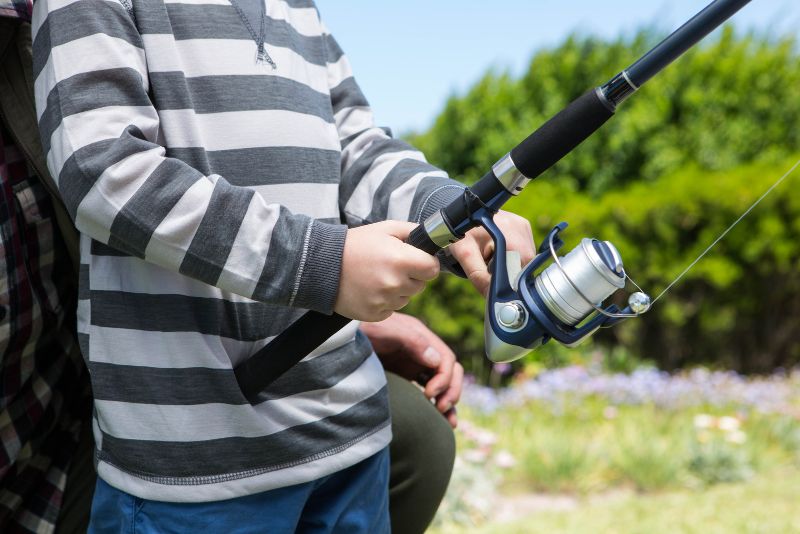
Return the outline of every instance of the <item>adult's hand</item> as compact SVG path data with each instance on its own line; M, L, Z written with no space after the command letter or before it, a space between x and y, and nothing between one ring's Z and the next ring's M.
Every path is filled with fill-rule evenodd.
M488 262L494 253L494 243L487 231L481 227L477 227L467 232L464 238L449 247L450 253L459 263L470 281L479 292L485 297L490 286L491 276L488 270ZM499 210L494 217L494 221L500 229L505 237L508 251L519 251L522 264L527 264L535 255L535 247L530 224L528 220L515 214Z
M361 329L369 338L385 369L409 380L424 382L424 394L435 403L436 407L447 419L454 429L457 425L457 417L455 406L459 401L463 383L464 371L450 348L434 333L419 320L411 316L396 312L381 322L361 323ZM422 378L429 378L427 382Z

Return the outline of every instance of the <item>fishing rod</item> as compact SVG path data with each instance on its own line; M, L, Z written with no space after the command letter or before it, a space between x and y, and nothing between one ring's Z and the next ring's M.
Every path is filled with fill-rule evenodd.
M603 302L630 280L618 251L610 242L584 238L576 248L560 259L557 253L563 245L560 235L567 227L566 223L559 224L548 234L534 259L523 267L519 266L519 256L507 251L504 236L493 220L494 214L512 197L520 194L527 184L550 168L596 131L614 115L618 107L649 80L746 5L751 0L715 0L630 66L602 85L588 91L550 119L493 165L489 172L464 191L464 195L429 217L411 232L406 242L430 254L436 254L464 237L466 232L479 226L485 228L495 243L494 261L490 267L492 278L487 298L484 328L487 356L496 363L516 360L551 339L569 346L578 344L599 329L645 313L651 305L651 298L641 290L631 294L624 310L613 304L603 307ZM243 394L252 402L258 402L259 393L353 319L335 313L330 315L310 310L265 346L235 368L235 374Z

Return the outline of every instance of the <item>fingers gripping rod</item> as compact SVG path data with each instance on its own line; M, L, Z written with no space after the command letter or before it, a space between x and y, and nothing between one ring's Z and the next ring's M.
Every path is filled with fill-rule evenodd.
M650 79L746 5L751 0L715 0L633 64L603 85L588 91L549 120L497 162L488 173L468 189L468 193L428 218L411 233L407 242L433 255L462 238L466 232L480 224L479 218L473 215L482 209L495 212L511 197L519 194L529 182L550 168L596 131L613 116L618 106ZM235 368L236 377L243 394L252 402L258 402L259 394L303 358L352 320L335 313L330 315L309 311L268 344Z

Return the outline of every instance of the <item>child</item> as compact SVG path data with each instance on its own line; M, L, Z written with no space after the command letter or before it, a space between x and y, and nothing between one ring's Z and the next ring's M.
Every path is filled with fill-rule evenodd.
M373 125L371 113L335 40L324 30L312 1L274 1L52 0L38 3L34 12L34 75L40 131L48 165L81 235L81 291L78 307L79 339L92 376L99 480L93 506L91 530L100 532L139 527L147 531L288 531L318 528L324 531L379 532L389 529L386 511L387 443L391 440L384 374L369 344L353 322L270 387L255 405L245 401L231 370L308 309L337 312L356 319L378 322L403 305L439 272L436 260L402 241L417 223L462 193L463 187L426 163L422 155ZM452 251L477 284L485 284L488 237L475 231ZM533 254L529 227L517 219L506 217L510 243L520 242L524 257Z

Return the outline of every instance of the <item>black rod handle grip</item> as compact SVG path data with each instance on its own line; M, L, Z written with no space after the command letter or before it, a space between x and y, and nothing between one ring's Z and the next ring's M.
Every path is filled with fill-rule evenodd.
M596 89L592 89L574 101L540 127L511 151L511 157L517 169L529 179L533 179L551 167L602 126L614 114L613 107L600 95Z

